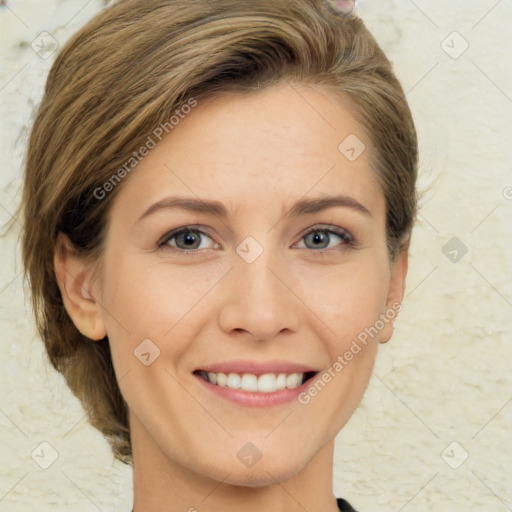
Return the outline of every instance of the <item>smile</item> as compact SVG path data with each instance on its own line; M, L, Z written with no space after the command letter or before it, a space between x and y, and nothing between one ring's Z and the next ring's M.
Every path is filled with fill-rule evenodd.
M255 393L273 393L287 389L292 390L297 388L316 374L316 372L296 373L266 373L258 376L252 373L231 373L198 371L197 374L206 381L215 386Z

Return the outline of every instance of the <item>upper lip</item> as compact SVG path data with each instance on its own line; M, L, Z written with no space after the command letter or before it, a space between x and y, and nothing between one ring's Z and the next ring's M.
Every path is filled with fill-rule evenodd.
M209 364L197 368L195 371L201 371L217 373L234 373L241 374L248 373L258 375L269 374L276 374L307 373L312 372L316 373L318 370L310 366L298 363L283 361L269 361L265 362L242 360L235 360Z

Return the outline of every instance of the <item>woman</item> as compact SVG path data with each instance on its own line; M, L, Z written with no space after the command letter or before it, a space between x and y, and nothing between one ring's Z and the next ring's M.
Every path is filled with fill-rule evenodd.
M116 458L134 465L134 512L197 510L249 511L354 510L332 494L333 440L357 407L369 381L378 345L389 340L404 292L409 240L416 207L417 140L414 125L402 90L388 61L361 20L334 6L311 0L204 1L170 0L122 0L98 15L64 46L51 71L29 144L23 202L26 227L23 236L24 263L30 281L38 326L51 361L86 408L91 422L110 440Z

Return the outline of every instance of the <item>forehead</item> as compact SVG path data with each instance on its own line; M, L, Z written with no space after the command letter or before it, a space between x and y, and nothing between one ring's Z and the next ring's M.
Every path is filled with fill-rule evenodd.
M329 90L289 84L285 84L264 91L247 94L226 94L205 100L198 100L197 106L174 126L138 165L127 180L116 202L120 205L129 203L137 209L160 199L166 194L178 194L221 201L238 212L251 207L260 208L262 203L279 204L282 212L287 203L308 195L337 194L351 195L363 203L371 203L374 209L384 211L384 200L369 158L369 141L365 132L351 114L342 97Z

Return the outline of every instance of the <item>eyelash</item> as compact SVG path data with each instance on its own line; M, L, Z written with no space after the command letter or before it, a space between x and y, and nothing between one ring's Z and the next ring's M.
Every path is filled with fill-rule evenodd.
M319 224L311 227L301 236L300 241L310 234L316 232L321 232L338 236L343 242L333 248L319 249L310 249L306 247L300 249L308 249L318 255L323 255L330 252L338 247L342 247L347 246L352 247L356 247L356 241L352 235L346 230L336 226ZM199 249L191 249L189 250L171 246L168 245L171 240L183 233L194 232L210 237L213 242L213 233L206 227L190 225L172 231L166 234L157 244L157 249L169 249L175 251L192 255L200 254L203 251Z

